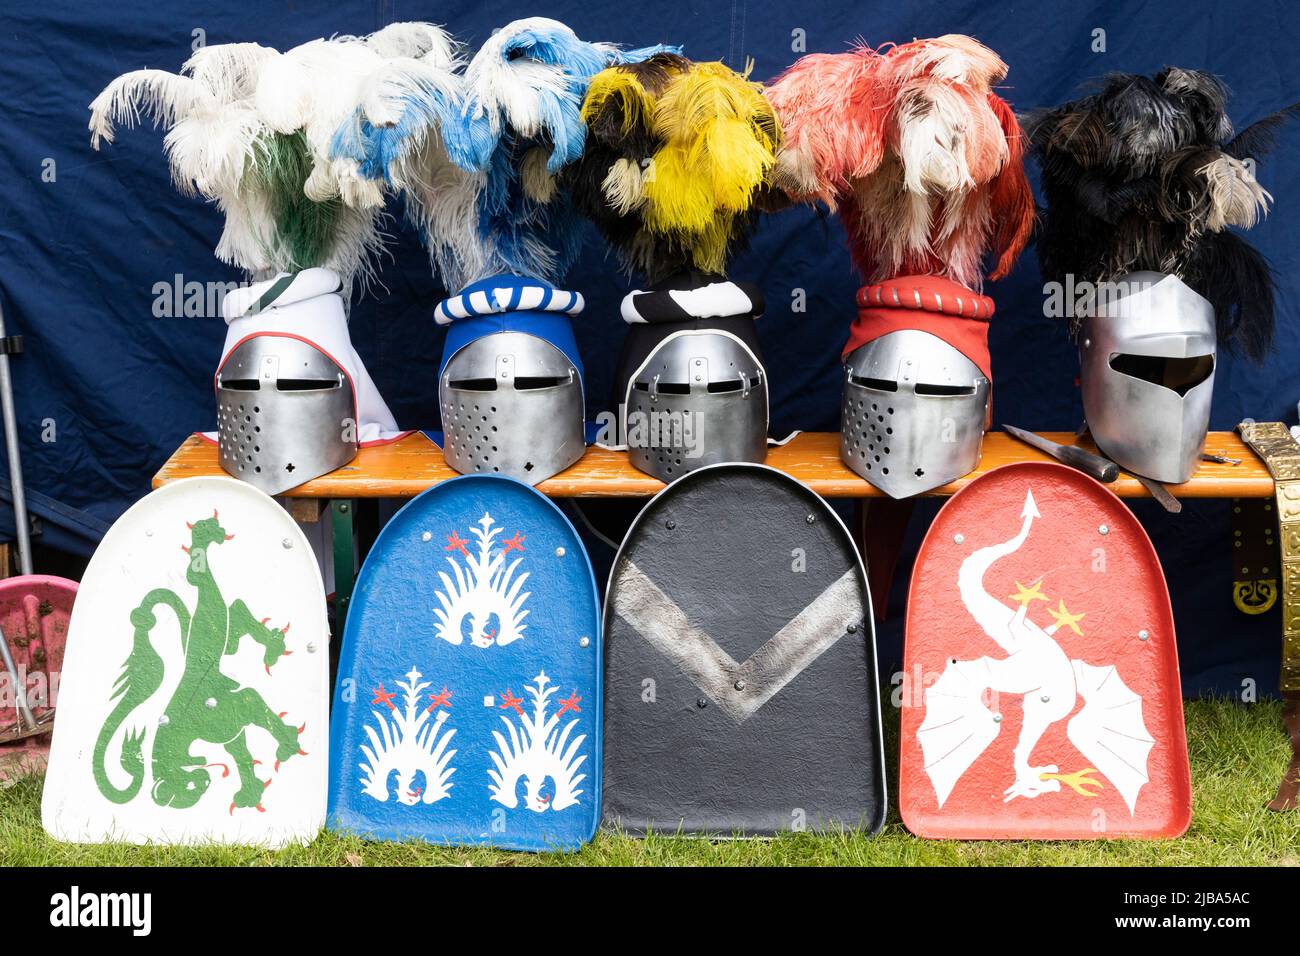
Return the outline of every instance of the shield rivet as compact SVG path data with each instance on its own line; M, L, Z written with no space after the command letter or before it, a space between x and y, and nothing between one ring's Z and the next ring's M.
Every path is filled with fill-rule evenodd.
M965 539L963 534L959 533L953 536L953 541L957 544L963 544Z
M665 526L667 530L674 530L676 526L675 520L670 519L665 522Z
M164 714L159 717L158 722L159 726L165 726L170 723L170 719L168 715Z
M430 531L426 531L421 534L421 540L424 542L428 542L432 540L432 535Z
M590 638L585 636L579 640L580 647L585 648L590 645Z
M745 681L741 680L736 680L733 685L736 691L742 691L745 689L746 685Z
M1001 723L1004 717L999 713L995 713L993 716L993 721L996 723Z
M215 709L217 705L216 699L209 697L205 702L205 706L209 709Z
M1050 701L1050 695L1043 694L1040 698L1041 702L1046 703Z
M1145 641L1149 639L1149 630L1143 629L1138 632L1138 636L1140 640Z
M811 525L815 523L816 518L814 514L809 514L806 519L807 524Z
M317 645L313 642L309 642L306 646L307 653L313 654L317 652Z
M698 698L696 704L696 706L701 709L706 708L708 703L708 701L704 698Z
M856 633L857 629L857 625L852 623L846 627L847 632L851 634Z
M566 555L566 551L564 547L557 547L555 551L556 557L562 558Z
M1099 533L1103 535L1107 535L1110 529L1107 525L1103 524L1099 526Z
M152 537L153 535L153 531L154 530L150 529L145 531L145 536L148 537Z
M282 540L282 545L284 549L290 549L294 546L290 538L286 538Z

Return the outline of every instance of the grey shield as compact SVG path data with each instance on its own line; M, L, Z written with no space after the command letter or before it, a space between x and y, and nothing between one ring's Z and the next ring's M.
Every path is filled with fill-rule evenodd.
M558 349L539 337L519 332L501 332L484 336L460 348L445 365L439 390L444 436L444 457L449 465L463 474L501 474L534 485L574 464L584 454L584 403L581 380L574 364Z
M884 822L885 788L870 600L861 563L846 529L825 502L796 480L760 464L724 464L699 469L671 484L643 509L623 542L613 568L605 602L605 754L603 800L605 824L639 835L654 831L759 835L840 825L874 831Z
M219 457L223 470L249 483L274 496L344 465L354 458L358 449L355 397L345 371L327 355L305 341L284 336L258 335L246 340L230 353L217 375L218 435Z
M841 459L856 473L893 498L904 498L931 490L972 472L979 463L985 422L989 405L990 383L975 363L937 336L920 330L899 330L880 337L853 351L846 361L841 413Z
M1100 449L1119 465L1138 474L1167 483L1180 483L1190 478L1198 464L1208 428L1216 362L1216 326L1213 305L1174 276L1151 272L1136 272L1100 286L1092 315L1084 320L1080 345L1082 395L1087 423Z
M626 400L628 451L632 465L668 483L695 469L712 464L737 461L762 462L767 453L768 405L766 374L760 362L744 344L732 336L708 331L682 333L665 338L631 379Z

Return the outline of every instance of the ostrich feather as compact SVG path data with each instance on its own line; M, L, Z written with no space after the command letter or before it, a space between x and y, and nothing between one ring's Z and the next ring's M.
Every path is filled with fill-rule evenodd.
M1045 278L1061 281L1067 275L1096 283L1133 270L1153 270L1177 275L1214 304L1221 343L1256 358L1267 352L1273 329L1272 279L1266 262L1242 239L1226 230L1252 227L1266 214L1272 198L1255 179L1243 158L1261 155L1272 145L1277 127L1298 108L1294 105L1254 124L1235 137L1226 109L1228 91L1217 78L1199 71L1167 67L1152 78L1128 74L1107 74L1085 96L1056 108L1037 112L1026 121L1031 146L1042 167L1046 208L1038 247Z
M101 143L113 143L115 135L115 124L125 124L129 129L139 125L143 117L149 117L155 126L172 127L181 117L200 111L215 112L219 106L217 99L193 78L155 69L130 71L114 79L90 104L91 118L89 124L92 148L99 150Z
M452 70L462 65L459 46L443 26L422 22L398 22L387 26L365 37L363 42L383 59L389 60L406 59L421 60L438 69Z
M994 255L993 278L1005 276L1029 239L1034 221L1033 199L1023 168L1024 136L1009 106L991 88L1006 76L1007 65L992 51L968 36L949 35L874 48L862 44L845 54L813 54L800 59L773 82L768 92L785 133L772 180L794 202L822 202L842 215L855 265L869 283L906 273L941 273L977 291L982 286L984 257Z
M948 34L935 38L915 40L895 47L885 54L889 83L900 84L920 78L961 86L967 86L986 92L995 84L1007 76L1008 66L992 50L967 35ZM858 47L859 52L872 52L864 47Z
M448 288L458 288L493 274L510 273L558 281L578 254L580 219L557 174L582 153L587 133L579 109L590 78L612 62L629 62L655 54L661 47L630 51L583 41L562 23L540 17L516 21L493 33L458 74L441 56L395 56L367 78L354 111L334 128L328 150L334 168L342 171L341 194L350 205L372 203L388 192L402 195L407 216L419 229L434 268ZM385 42L385 49L403 53L401 44Z
M197 193L216 204L226 219L214 254L252 274L327 266L338 272L346 283L372 276L372 258L382 249L382 197L362 182L353 165L331 158L329 148L340 119L354 111L363 93L365 80L385 63L384 54L423 50L426 57L450 56L450 42L429 24L403 24L388 28L373 38L342 38L312 41L283 54L254 42L218 45L197 49L176 75L162 71L135 71L112 81L91 105L90 135L93 147L113 140L114 123L137 124L145 115L167 130L164 146L176 187L185 194Z
M849 181L869 175L880 165L884 152L885 95L875 78L880 56L864 48L849 54L810 54L799 59L766 88L766 95L780 119L784 135L774 175L775 184L798 201L820 200L834 209L839 194L849 188Z
M618 254L626 270L643 272L654 282L689 266L713 274L723 273L727 257L752 231L755 206L775 166L781 129L760 85L718 63L694 63L672 52L660 52L641 62L610 67L592 79L581 113L589 128L589 140L583 157L567 172L565 180L580 211L592 220Z
M233 102L254 94L257 79L266 65L281 55L274 49L250 41L200 46L182 66L181 72L191 77L222 102Z
M499 147L506 128L516 137L524 139L544 137L550 141L552 149L548 167L551 174L581 154L586 129L580 118L581 100L587 81L607 65L610 54L580 39L566 25L546 18L536 17L515 21L493 34L472 58L465 72L467 92L465 111L474 147L471 154L474 167L484 171L492 165L491 153Z

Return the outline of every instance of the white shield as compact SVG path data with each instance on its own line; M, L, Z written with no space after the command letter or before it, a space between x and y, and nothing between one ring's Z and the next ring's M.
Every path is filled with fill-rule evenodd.
M323 585L313 552L295 522L274 500L248 484L227 478L203 477L171 483L138 502L113 525L88 565L71 618L42 809L43 826L57 839L75 842L242 843L276 846L313 839L326 813L328 629Z

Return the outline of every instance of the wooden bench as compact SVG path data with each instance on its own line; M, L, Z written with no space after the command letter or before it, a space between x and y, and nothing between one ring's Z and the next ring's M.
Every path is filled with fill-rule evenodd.
M291 512L302 521L316 521L323 506L332 509L336 606L342 620L350 600L355 571L357 503L369 499L413 497L439 482L458 476L444 461L440 448L418 431L392 443L363 448L351 463L284 493ZM893 523L892 533L900 536L907 509L875 507L875 518L868 519L869 503L874 499L887 503L888 497L846 467L838 456L839 433L805 432L769 452L766 464L798 479L824 497L855 500L854 532L862 545L866 521ZM649 498L665 487L664 483L632 467L625 453L592 446L577 464L537 485L538 491L555 498ZM1261 460L1232 431L1209 434L1205 452L1241 461L1239 465L1204 461L1191 480L1169 488L1178 498L1272 498L1275 484ZM1050 460L1049 456L1000 431L985 436L981 461L974 473L929 492L927 496L950 496L988 470L1013 462ZM223 475L214 444L191 435L153 477L153 488L189 477ZM1108 487L1123 498L1150 497L1146 488L1132 476L1124 474ZM1054 441L1096 450L1095 445L1070 433L1043 433ZM892 567L882 570L885 583L892 573Z
M415 433L390 444L362 449L352 463L284 493L290 498L343 499L412 497L441 481L456 477L457 473L445 464L440 449L420 433ZM838 458L839 433L804 432L768 453L767 464L804 482L823 497L859 499L884 497L882 493L851 471ZM662 482L631 467L626 454L592 446L577 464L536 486L541 493L560 498L649 497L665 487ZM1275 486L1266 468L1234 432L1213 432L1208 437L1205 452L1241 460L1239 465L1204 462L1190 481L1169 488L1179 498L1269 498ZM1001 432L991 432L985 438L980 466L968 476L927 493L931 496L949 496L988 470L1013 462L1049 460L1048 456ZM188 438L154 476L154 488L187 477L222 475L215 445L195 437ZM1149 497L1147 490L1132 476L1123 475L1108 487L1121 497ZM1095 452L1095 446L1068 433L1047 432L1044 436L1064 444L1078 444Z

